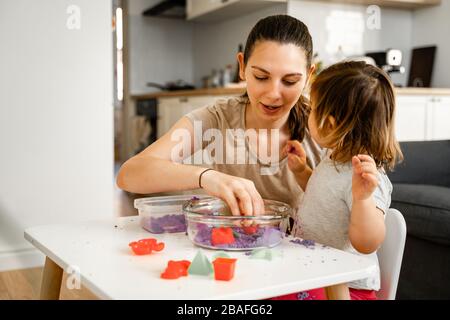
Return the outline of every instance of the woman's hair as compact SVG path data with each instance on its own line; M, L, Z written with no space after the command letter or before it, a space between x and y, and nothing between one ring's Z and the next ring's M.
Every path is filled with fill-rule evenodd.
M311 100L314 111L314 118L318 131L325 144L333 148L331 158L338 162L344 162L351 161L352 156L359 154L368 154L373 157L377 166L392 170L396 162L403 158L400 148L395 136L394 124L395 120L395 98L394 89L389 76L379 68L365 63L366 62L342 62L331 66L320 73L311 85ZM328 121L330 115L335 119L333 129L328 130L325 126Z
M313 45L311 36L307 27L304 23L297 19L287 15L272 15L258 21L251 31L247 39L244 52L244 63L246 66L256 44L261 41L273 41L282 44L294 44L303 49L307 63L308 70L311 66L313 51ZM302 95L299 100L291 110L288 119L288 125L291 138L302 141L304 137L310 108L308 100Z

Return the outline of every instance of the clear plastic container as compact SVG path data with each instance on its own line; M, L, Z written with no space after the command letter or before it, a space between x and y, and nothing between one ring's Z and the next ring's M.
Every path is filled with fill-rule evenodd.
M135 199L134 206L139 211L140 223L143 228L148 231L155 234L182 232L186 232L186 226L185 217L182 210L183 204L193 199L201 199L207 197L203 195L179 195L175 196L151 197Z
M274 247L281 242L286 232L288 224L288 219L291 212L291 207L284 203L271 200L264 200L265 206L265 211L264 215L254 216L233 216L228 206L221 199L210 197L204 199L189 201L182 207L186 217L188 237L196 245L206 248L221 250L236 251L240 251Z

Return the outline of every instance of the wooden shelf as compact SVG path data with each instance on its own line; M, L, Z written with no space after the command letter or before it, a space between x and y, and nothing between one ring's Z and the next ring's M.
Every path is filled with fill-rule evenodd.
M436 96L450 96L450 88L420 88L410 87L407 87L403 88L396 88L396 93L399 95L410 95L429 96L427 95Z
M137 100L143 100L155 98L170 97L185 97L196 96L233 95L239 95L245 93L245 87L239 87L235 88L217 88L201 89L189 90L171 91L167 91L151 92L153 93L131 95L131 98Z
M232 95L239 95L245 93L245 87L240 88L221 88L199 89L192 90L172 91L163 91L131 95L131 98L135 100L143 100L155 98L170 97L186 97L199 96ZM397 95L421 95L425 96L429 95L450 96L450 88L412 88L407 87L403 88L395 88Z

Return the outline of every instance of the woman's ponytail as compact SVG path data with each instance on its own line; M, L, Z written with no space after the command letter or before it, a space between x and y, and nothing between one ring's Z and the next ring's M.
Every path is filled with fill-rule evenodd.
M288 119L288 126L291 140L296 140L303 141L306 131L308 122L308 118L310 111L310 105L308 100L302 95L299 99L295 106L291 110Z

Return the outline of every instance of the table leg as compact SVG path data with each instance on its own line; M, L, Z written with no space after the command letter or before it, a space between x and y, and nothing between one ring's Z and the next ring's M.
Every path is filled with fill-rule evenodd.
M325 288L328 300L350 300L350 295L348 287L346 283L342 284L341 284L330 286Z
M41 287L40 296L40 300L58 300L59 298L63 273L63 269L50 259L51 258L46 257L45 266L43 272Z

